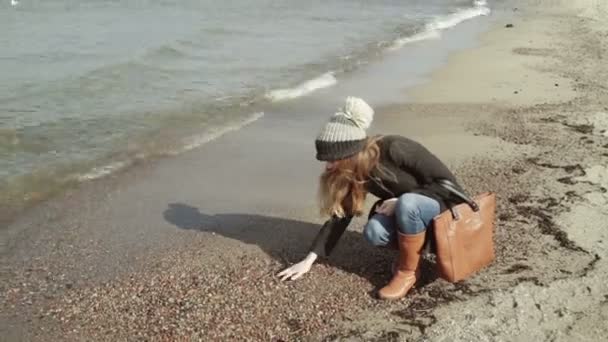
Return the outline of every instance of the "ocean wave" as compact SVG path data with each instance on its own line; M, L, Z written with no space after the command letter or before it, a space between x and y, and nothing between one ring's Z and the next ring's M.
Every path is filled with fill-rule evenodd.
M100 167L96 167L86 173L82 175L78 175L74 178L81 182L84 181L88 181L98 179L104 177L124 168L130 165L130 162L124 161L117 161L119 162L114 162Z
M391 51L399 49L408 44L421 41L434 39L438 39L442 36L438 30L426 30L415 34L411 36L400 38L394 41L387 49L387 50Z
M181 146L171 150L162 152L162 151L148 155L141 153L137 154L130 160L115 161L102 166L92 168L91 170L84 174L74 175L68 176L67 179L74 179L80 182L95 180L102 178L133 165L134 161L138 159L145 159L155 155L158 156L174 156L196 148L214 140L230 132L238 130L258 120L264 116L263 112L253 114L244 120L230 125L223 126L220 128L213 129L200 135L190 137L183 140Z
M469 20L479 16L489 15L491 11L487 6L487 1L483 0L476 0L474 3L474 7L463 9L448 15L438 17L433 21L425 25L425 29L412 35L396 39L387 49L389 51L397 50L408 44L426 40L437 39L441 38L441 31L451 28L467 20Z
M443 30L451 28L465 21L475 18L475 17L489 15L491 11L486 5L486 1L475 1L475 7L464 9L461 10L449 15L439 17L432 22L427 24L426 28L430 31L433 30Z
M292 99L300 97L311 93L316 90L329 87L335 85L337 82L333 72L328 72L318 77L310 80L309 80L293 88L281 89L274 90L269 92L264 96L271 101L280 101Z
M175 155L191 150L216 139L220 137L229 132L238 130L258 120L264 116L264 112L259 112L253 114L244 120L231 125L227 125L217 129L206 132L200 135L194 136L187 138L183 141L183 145L179 148L168 152L167 155Z
M189 56L185 51L171 45L163 45L149 52L148 51L148 56L154 58L181 58Z

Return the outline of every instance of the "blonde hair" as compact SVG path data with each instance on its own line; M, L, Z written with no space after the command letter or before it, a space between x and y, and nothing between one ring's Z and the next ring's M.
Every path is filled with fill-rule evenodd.
M367 192L365 184L369 179L372 172L378 165L380 156L380 149L377 142L382 137L378 136L373 138L368 138L366 145L359 153L349 158L338 161L335 167L322 173L320 177L319 190L318 194L320 207L320 211L322 215L335 215L339 217L344 217L347 215L361 215L363 212L364 203Z

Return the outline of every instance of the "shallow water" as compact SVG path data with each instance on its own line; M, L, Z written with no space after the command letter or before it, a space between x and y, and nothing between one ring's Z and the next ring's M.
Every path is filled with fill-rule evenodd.
M8 0L0 4L0 161L0 188L5 196L14 199L46 187L103 176L149 155L173 153L192 148L261 117L264 103L289 100L340 82L341 76L391 50L405 48L409 43L436 38L440 31L489 12L485 1L458 0L308 1L154 1L150 0L126 1L23 0L13 7Z

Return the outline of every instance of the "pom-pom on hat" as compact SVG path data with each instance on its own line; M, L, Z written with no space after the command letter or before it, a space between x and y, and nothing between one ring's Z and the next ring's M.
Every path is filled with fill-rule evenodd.
M370 126L373 120L374 110L362 99L355 97L347 97L344 107L334 114L324 126L315 141L315 144L317 153L316 158L321 161L334 161L348 158L354 155L360 151L365 147L367 136L366 131Z

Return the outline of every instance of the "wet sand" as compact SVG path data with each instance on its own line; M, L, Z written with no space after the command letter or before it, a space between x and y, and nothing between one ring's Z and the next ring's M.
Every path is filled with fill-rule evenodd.
M366 245L361 236L362 219L353 223L330 259L315 265L313 271L297 282L279 283L273 273L304 255L321 222L315 205L315 185L320 165L314 161L312 138L332 107L298 102L283 105L307 120L283 116L282 105L266 113L265 119L178 157L144 166L89 184L38 207L12 224L2 235L2 303L0 331L9 340L132 340L139 337L150 340L382 340L517 340L582 339L599 340L608 336L602 323L607 315L606 294L606 231L600 223L608 221L605 168L608 163L608 138L605 133L608 73L600 58L607 52L605 6L593 1L578 1L547 7L522 4L511 20L498 23L482 36L478 47L452 55L446 66L436 71L427 84L407 90L408 104L378 107L373 132L404 134L421 141L448 163L471 192L494 190L500 199L496 234L497 260L490 268L461 284L449 284L434 277L429 262L421 286L402 301L389 303L376 301L373 290L387 282L392 253ZM574 4L594 9L581 12Z

